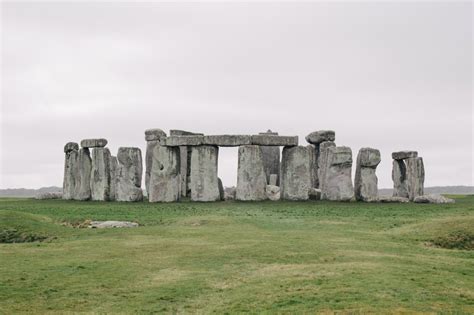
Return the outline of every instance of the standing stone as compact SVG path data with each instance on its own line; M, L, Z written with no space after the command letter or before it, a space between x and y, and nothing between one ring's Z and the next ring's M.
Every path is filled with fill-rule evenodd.
M316 150L317 160L318 183L317 187L323 191L325 189L326 179L326 174L327 170L329 167L328 160L329 148L335 147L336 146L334 142L332 141L325 141L321 143L320 143ZM324 197L322 194L321 198L324 199Z
M318 174L317 165L317 158L319 147L318 145L318 150L315 145L308 145L307 147L308 149L310 161L310 170L311 188L315 188L319 186Z
M156 146L153 151L153 158L149 188L149 202L172 202L177 201L181 198L180 156L179 147L174 147Z
M236 200L247 201L266 200L266 189L267 183L264 165L262 149L259 145L245 145L239 147L238 154L238 173L236 193Z
M81 148L78 152L75 174L77 175L75 178L75 185L74 200L91 200L91 188L90 181L91 177L92 163L89 150L88 148Z
M79 147L77 143L70 142L65 145L64 149L65 155L64 173L63 182L63 190L62 199L69 200L74 199L75 188L75 184L77 173L76 175L77 168L76 164L77 164L78 153Z
M325 178L325 183L322 190L322 195L323 199L338 201L350 201L354 195L351 175L352 163L352 152L350 148L341 146L342 147L332 147L328 149L327 162L329 166L326 171Z
M98 147L92 148L92 160L91 183L91 199L97 201L109 201L110 199L111 176L110 169L110 162L111 156L110 152L108 148Z
M416 197L424 195L424 183L425 175L423 161L422 157L415 157L411 158L406 158L406 168L407 172L406 179L408 195L410 201L413 201Z
M149 197L149 188L150 176L152 167L153 155L153 151L156 146L160 145L160 140L167 136L165 132L160 129L157 128L153 129L149 129L145 131L145 140L147 141L147 145L145 159L145 188Z
M307 142L314 146L314 155L312 159L313 163L312 170L313 168L312 175L312 187L317 188L321 188L321 181L320 177L321 173L324 173L324 170L319 171L321 167L320 162L321 151L325 149L332 144L334 145L335 137L335 131L329 130L318 130L320 131L315 131L307 135L305 138ZM321 144L325 142L328 142L322 146Z
M406 166L404 161L402 160L393 160L392 177L392 178L394 185L393 193L393 197L397 197L408 198L408 193L406 179Z
M218 178L218 186L219 190L220 200L225 200L225 193L223 184L221 178Z
M124 201L128 202L141 201L143 200L143 192L141 188L142 176L143 171L141 150L139 148L131 147L120 147L117 156L118 164L116 172L116 186L115 199L118 201Z
M192 146L191 163L190 184L191 196L191 200L196 201L203 201L203 202L220 200L220 194L217 174L218 162L218 147L214 146Z
M281 179L280 183L281 191L281 198L287 200L308 200L309 196L309 190L311 187L311 149L304 146L295 146L293 147L284 147L282 152L281 173Z
M380 151L376 149L368 148L360 148L357 158L356 170L354 183L355 189L355 196L356 200L370 202L377 201L378 195L378 180L376 174L376 169L381 160Z
M117 178L117 174L118 162L117 157L113 156L111 156L110 159L110 176L111 180L110 189L110 200L112 201L116 200L116 196Z
M279 186L277 185L278 181L278 175L276 174L270 174L269 180L268 184L274 186Z
M270 178L271 174L277 174L277 181L275 185L277 186L279 185L280 171L280 146L261 146L264 166L266 177L267 182L270 183ZM269 130L263 133L259 133L259 135L271 135L278 136L278 132L273 132Z

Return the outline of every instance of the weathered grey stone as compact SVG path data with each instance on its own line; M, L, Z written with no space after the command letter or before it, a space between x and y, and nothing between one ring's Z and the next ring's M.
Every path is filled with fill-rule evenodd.
M236 192L236 188L234 187L225 187L224 190L225 200L235 200Z
M415 203L427 203L440 204L451 203L455 203L455 200L453 199L448 198L441 195L433 194L429 194L427 195L423 195L415 197L414 200Z
M400 160L410 158L417 157L418 155L417 151L401 151L397 152L393 152L392 154L392 158L395 160Z
M356 200L361 201L369 202L376 201L378 197L378 179L376 175L376 168L380 161L380 151L376 149L368 148L361 148L358 153L357 160L354 184L355 196Z
M104 147L107 145L108 141L106 139L100 138L96 138L98 139L85 139L81 141L81 147L84 148L97 148Z
M170 136L175 136L192 135L203 135L203 133L198 133L182 130L173 129L171 130L170 131Z
M311 173L310 148L303 146L295 146L291 147L285 146L282 151L281 174L280 186L281 188L281 198L287 200L308 200L309 196L309 190L311 187Z
M328 168L325 175L325 184L322 190L322 195L323 199L338 201L350 201L354 195L351 175L352 163L352 152L350 148L341 146L342 147L330 147L328 150Z
M276 201L280 200L281 195L280 192L280 187L273 185L267 185L266 188L266 196L269 200Z
M321 198L321 190L316 188L310 188L309 191L309 199L312 200L320 200Z
M214 146L192 146L191 165L190 184L191 196L191 200L204 202L220 200L219 184L217 175L218 159L218 147Z
M78 151L79 149L79 145L77 143L73 142L68 142L64 147L64 153L67 153L71 151Z
M221 179L219 177L218 179L218 184L220 200L225 200L225 196L224 187Z
M140 225L139 224L135 222L123 221L91 221L89 225L89 228L130 228L137 227Z
M63 195L63 193L61 192L43 192L45 193L40 193L35 196L35 199L40 200L58 199L62 199Z
M397 197L408 198L408 194L406 178L406 166L404 161L402 160L393 160L392 177L392 178L394 185L393 193L393 197Z
M408 198L393 196L379 196L378 199L379 202L384 203L408 203L409 201L409 199Z
M261 134L259 135L252 135L251 138L251 142L253 145L272 146L297 146L298 144L298 136L281 136L265 134L265 135Z
M117 201L134 202L143 200L143 192L141 188L142 175L143 171L141 150L139 148L131 147L120 147L117 154L118 166L116 172L116 195L115 197Z
M238 173L236 193L236 200L246 201L265 200L266 196L265 190L267 185L262 152L261 147L256 145L247 145L243 146L240 146L238 152Z
M321 130L319 131L315 131L309 134L305 137L306 141L311 144L319 144L325 141L335 141L335 131L329 130Z
M93 148L92 153L92 157L91 186L91 199L97 201L109 201L110 199L111 174L110 169L110 162L111 156L110 152L108 148Z
M160 141L158 140L153 140L151 141L147 141L147 145L145 159L146 166L145 171L145 186L147 193L148 197L149 195L149 185L150 179L153 160L153 154L155 147L160 145Z
M406 159L406 168L407 172L406 179L406 185L410 201L413 201L416 197L424 195L424 183L425 175L423 161L422 157L415 157Z
M280 146L261 146L264 166L267 182L270 183L270 178L271 174L276 174L276 183L273 185L279 186L280 172ZM270 129L266 132L259 133L259 135L269 135L278 136L278 132L272 132Z
M111 155L109 165L110 163L110 176L111 180L110 189L110 198L108 198L112 201L116 200L117 180L117 176L118 162L117 157Z
M212 145L226 147L231 147L251 144L251 139L250 135L211 135L207 136L204 136L202 144L207 145Z
M326 141L319 144L319 148L318 149L316 145L317 150L316 152L317 158L317 162L318 184L320 184L315 186L318 187L323 191L325 186L326 180L326 173L329 166L328 160L329 148L334 147L336 146L334 142L330 141ZM322 196L322 199L324 199L324 196Z
M166 137L166 133L162 130L158 128L153 128L155 129L151 129L145 130L145 140L148 141L158 141Z
M310 171L311 187L315 188L319 186L318 174L317 167L317 150L315 145L309 145L307 146L310 160Z
M268 184L274 186L278 186L278 175L276 174L270 174Z
M166 146L198 146L203 144L203 142L204 136L200 135L184 135L182 136L171 136L164 138L161 139L161 145Z
M81 148L78 152L76 165L77 169L74 171L76 175L75 180L75 185L74 200L91 200L91 187L90 183L91 177L92 163L89 150L88 148Z
M63 192L62 199L69 200L74 199L75 191L75 185L77 175L78 167L77 168L78 150L70 150L65 148L65 153L66 151L65 158L64 168L63 187ZM70 146L73 147L78 147L77 143L76 146Z
M152 168L150 177L149 198L149 202L171 202L178 201L181 196L180 156L179 147L167 147L159 145L153 149L153 157Z

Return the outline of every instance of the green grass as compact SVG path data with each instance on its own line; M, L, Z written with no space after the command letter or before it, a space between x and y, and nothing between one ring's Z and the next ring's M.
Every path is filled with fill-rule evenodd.
M254 202L181 203L171 204L76 202L58 200L0 199L0 232L15 230L4 238L20 241L34 240L36 236L44 242L0 243L0 313L58 313L77 312L100 313L235 313L243 312L292 313L332 312L355 313L416 313L421 312L474 313L474 251L468 250L474 228L474 195L457 198L457 204L434 205L424 204L381 204L321 202ZM72 228L85 220L126 220L140 222L140 228L99 230Z

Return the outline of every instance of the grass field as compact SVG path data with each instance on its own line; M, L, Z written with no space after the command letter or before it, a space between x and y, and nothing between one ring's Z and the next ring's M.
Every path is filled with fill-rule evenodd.
M33 242L0 244L0 313L55 313L78 312L101 313L229 313L247 312L290 313L336 312L351 313L415 313L419 312L474 313L474 196L459 196L455 204L439 205L415 204L376 204L320 202L261 202L249 203L233 202L199 203L184 202L175 204L74 202L57 200L43 201L27 199L0 199L0 238L4 242L24 240L41 240ZM130 229L90 229L73 227L89 219L96 220L127 220L139 222L141 227Z

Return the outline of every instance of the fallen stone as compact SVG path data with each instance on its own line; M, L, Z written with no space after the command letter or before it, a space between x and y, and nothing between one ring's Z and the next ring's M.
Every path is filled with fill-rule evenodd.
M90 183L91 177L92 163L89 150L88 148L82 148L78 150L77 160L75 174L75 181L74 200L83 200L83 201L91 199L91 187Z
M141 149L134 147L120 147L117 156L118 164L116 174L116 194L115 199L118 201L130 202L143 201L143 192L141 188L142 176L143 171Z
M140 225L139 224L135 222L123 221L91 221L89 225L89 228L130 228L137 227Z
M68 142L64 147L64 153L68 153L72 151L78 151L79 149L79 145L77 143L73 142Z
M312 200L320 200L321 198L321 190L316 188L310 188L309 191L309 199Z
M278 186L278 175L276 174L270 174L269 181L269 185L276 186Z
M267 185L266 176L264 168L262 151L260 146L254 145L245 145L239 147L238 154L238 173L236 193L236 200L247 201L266 200L266 194L265 190Z
M151 169L149 192L149 202L174 202L179 200L181 196L180 185L181 181L180 172L180 152L178 147L167 147L159 145L154 148L153 154L152 171Z
M94 148L93 147L91 161L92 159L91 181L90 183L91 187L91 199L95 201L110 201L111 174L110 167L111 154L108 148L101 148Z
M332 147L328 149L328 162L329 168L327 169L324 188L322 190L323 199L338 201L350 201L354 195L354 191L351 178L352 160L352 152L350 148L342 146L340 147Z
M265 135L252 135L251 137L251 141L252 145L274 146L297 146L298 144L298 136L287 136Z
M329 130L321 130L319 131L315 131L309 134L305 137L306 141L311 144L319 144L325 141L335 141L335 131Z
M47 192L43 193L40 193L35 196L35 199L40 200L58 199L62 199L63 195L63 193L61 192Z
M191 196L191 200L204 202L220 200L219 184L217 175L218 159L218 147L214 146L192 146L191 163L190 183Z
M218 179L218 184L220 200L225 200L225 196L224 187L221 179L219 177Z
M84 148L95 148L104 147L106 146L108 142L107 140L102 138L97 138L99 139L85 139L81 141L81 147Z
M418 155L417 151L401 151L397 152L393 152L392 154L392 158L395 160L400 160L404 159L417 157Z
M356 200L361 201L369 202L376 201L378 197L378 179L376 175L376 168L380 161L380 151L376 149L368 148L361 148L358 153L354 183L354 187L355 195Z
M379 202L384 203L408 203L409 201L409 199L408 198L393 196L379 196L378 199Z
M433 194L429 194L427 195L423 195L415 197L414 200L415 203L427 203L438 204L455 203L455 200L453 199L448 198L441 195Z
M310 148L303 146L299 146L287 147L289 146L283 148L282 155L280 188L281 186L281 198L285 200L308 200L309 196L309 190L311 187L311 173Z
M280 187L273 185L267 185L266 188L266 196L269 200L276 201L280 200Z
M203 142L204 136L200 135L184 135L182 136L171 136L164 138L160 141L161 145L166 146L198 146L203 144Z
M425 175L423 161L422 157L415 157L406 159L406 185L410 201L413 201L416 197L424 195L424 183Z
M211 135L207 136L204 136L202 144L206 145L210 145L226 147L231 147L251 144L251 137L248 135Z
M145 130L145 140L148 141L158 141L167 136L165 132L163 130L156 128L152 129Z

